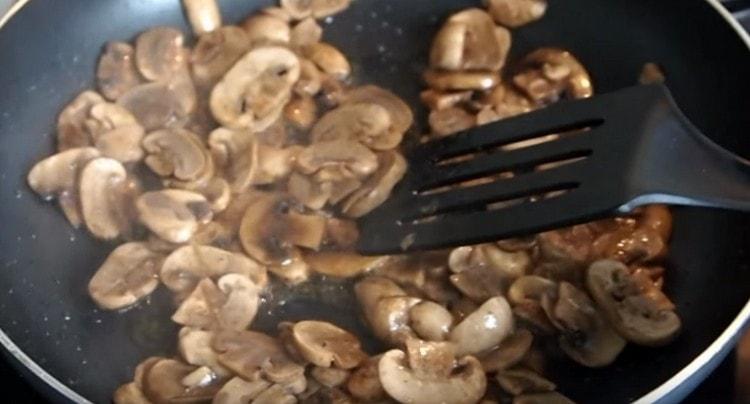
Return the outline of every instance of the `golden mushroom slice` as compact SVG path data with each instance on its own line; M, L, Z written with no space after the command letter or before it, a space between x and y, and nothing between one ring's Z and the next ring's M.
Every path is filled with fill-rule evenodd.
M290 50L281 46L261 46L250 51L240 58L213 89L210 96L210 108L215 119L224 126L234 129L250 128L255 131L260 131L269 127L281 114L283 107L290 98L292 88L300 77L300 65L298 57Z
M211 32L222 27L222 19L217 0L182 0L187 16L194 34L199 35Z
M210 157L198 136L184 129L175 128L171 129L162 129L148 134L143 140L143 147L148 154L145 160L146 165L158 175L166 177L172 176L181 181L194 181L208 172L213 173L209 168L211 164Z
M288 23L282 19L268 14L254 14L245 19L240 25L247 35L251 43L276 43L285 44L290 42L291 33L291 29Z
M495 24L488 13L478 8L471 8L452 15L437 34L434 40L430 55L430 68L454 71L474 70L483 71L498 71L503 65L509 49L508 43L500 43Z
M303 358L316 366L327 368L334 366L341 369L353 369L368 357L362 350L360 343L356 336L330 323L319 321L300 321L293 326L292 335L296 348Z
M340 81L346 79L351 73L351 66L345 55L332 45L324 42L314 42L302 47L302 55L313 63L324 73Z
M487 8L492 17L497 23L510 28L516 28L542 18L546 11L547 7L547 0L483 0L483 3Z
M143 392L150 401L156 403L190 403L205 402L211 399L218 390L221 385L209 375L206 381L201 380L197 383L191 383L189 376L199 368L171 359L160 359L145 372L143 379Z
M235 26L223 26L209 33L200 36L191 54L191 66L196 82L202 85L211 85L219 80L250 48L250 39L244 30Z
M500 76L494 72L466 71L458 71L458 72L429 69L424 72L423 77L426 83L432 88L441 91L483 90L488 90L498 85L501 80Z
M86 125L86 121L89 116L91 108L97 104L106 102L97 92L86 90L80 94L64 108L58 117L57 122L57 146L59 151L64 151L68 149L82 147L91 146L93 141Z
M293 258L298 254L297 247L303 247L315 250L321 245L325 231L325 218L321 216L301 213L295 210L295 201L280 195L263 194L249 204L240 224L239 237L245 251L252 257L265 264L282 265Z
M176 89L167 82L155 82L142 84L134 87L118 98L117 103L131 112L147 132L165 127L184 125L190 112L184 103L184 99Z
M151 251L146 243L132 242L121 245L113 250L88 283L88 292L99 307L109 310L117 310L134 304L141 299L149 295L158 285L158 270L165 257L161 254Z
M311 16L318 19L327 17L338 13L349 7L351 0L280 0L281 7L294 19L300 20Z
M348 370L331 367L320 367L316 366L310 371L310 375L315 381L328 388L334 388L343 385L348 379L351 372Z
M243 254L224 250L219 248L205 245L189 245L178 248L168 256L161 267L160 274L161 281L171 290L177 293L186 292L192 290L202 278L217 278L229 274L237 274L245 276L252 280L259 287L264 287L267 283L267 274L265 268Z
M136 38L135 45L135 61L139 71L146 79L153 81L167 81L171 79L173 75L185 67L187 63L187 52L184 46L184 36L178 29L170 27L154 27L142 33Z
M346 216L357 218L364 216L382 204L390 195L393 188L402 178L406 172L407 168L407 162L401 154L392 150L378 153L378 160L379 164L378 169L364 184L361 188L348 197L342 204L342 211Z
M100 56L96 72L97 86L102 95L111 101L116 101L121 95L142 82L135 66L134 48L129 43L113 41L106 44L104 51Z
M640 282L637 276L631 273L627 266L618 261L610 260L601 260L593 263L588 269L586 279L587 289L609 322L621 336L634 343L649 346L662 346L674 339L681 329L681 321L679 317L674 311L674 306L664 294L648 279Z
M249 326L257 313L259 302L259 293L260 289L249 277L239 274L228 274L223 276L215 283L207 278L203 279L180 305L173 315L172 320L179 324L186 326L207 329L215 328L229 330L243 330Z
M136 206L140 221L155 234L164 240L175 243L188 242L198 229L198 225L209 222L213 216L210 205L204 196L194 192L172 189L146 192L137 199Z
M456 354L460 356L468 354L477 354L494 348L513 332L515 326L512 310L505 298L501 296L497 296L486 301L481 306L455 326L449 335L449 340L455 344Z
M487 383L485 374L476 358L467 356L455 361L452 353L445 343L428 343L422 342L409 350L408 355L400 350L385 351L380 360L378 366L379 379L384 389L390 397L401 403L426 404L438 403L457 404L478 402L485 393Z
M227 297L216 285L211 279L205 278L199 282L196 286L182 302L174 313L171 318L175 323L185 326L206 329L210 329L215 326L219 325L219 313L223 305L226 303Z
M118 237L129 230L130 224L131 205L134 194L137 190L132 182L128 180L128 175L123 165L115 159L101 157L90 161L82 170L79 181L79 191L82 217L88 229L94 236L104 239L113 239Z

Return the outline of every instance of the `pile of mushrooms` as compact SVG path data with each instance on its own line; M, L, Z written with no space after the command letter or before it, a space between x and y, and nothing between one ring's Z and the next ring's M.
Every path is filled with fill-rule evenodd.
M544 375L544 348L555 350L586 367L611 365L628 343L660 347L675 338L682 327L674 305L662 291L666 248L671 231L671 213L663 206L648 206L630 216L570 227L525 238L410 255L363 257L352 250L360 232L355 221L383 203L408 168L399 146L414 122L410 107L391 91L371 85L350 87L351 64L336 47L323 41L321 19L346 10L350 0L286 0L249 16L239 25L223 25L216 0L182 0L196 40L171 27L156 27L142 33L132 42L106 43L96 71L97 90L84 90L58 115L57 153L37 163L27 176L30 187L45 199L57 201L71 226L84 226L96 238L121 241L93 275L87 289L102 310L123 310L144 300L161 284L174 294L175 308L170 320L180 325L176 356L146 358L136 367L132 380L115 391L114 403L389 403L570 403ZM588 73L574 56L561 49L541 48L510 64L511 30L543 17L546 0L484 0L485 9L471 8L449 16L434 38L422 99L430 109L430 136L446 136L471 127L539 108L563 98L589 97L593 91ZM315 319L279 323L275 336L251 330L269 287L276 282L295 287L314 276L351 280L363 321L384 346L381 352L365 352L357 336L337 325Z

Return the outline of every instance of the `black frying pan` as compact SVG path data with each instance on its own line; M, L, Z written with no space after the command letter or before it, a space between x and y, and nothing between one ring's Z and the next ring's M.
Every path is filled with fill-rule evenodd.
M62 106L83 89L92 85L93 70L103 41L118 38L128 39L149 26L171 24L187 30L178 0L31 0L0 32L0 321L1 341L44 392L55 400L107 402L116 386L131 379L133 367L148 354L173 355L176 329L168 322L171 309L164 293L157 293L150 302L122 314L97 311L85 292L87 282L112 247L71 229L59 211L33 195L23 180L34 161L53 152L55 118ZM599 93L633 85L644 62L656 61L665 68L670 89L689 118L718 143L744 156L750 156L750 51L747 44L711 3L703 0L553 0L545 19L514 32L513 54L518 55L545 44L571 49L590 70ZM749 262L750 216L710 210L678 209L676 215L666 287L684 321L684 333L672 344L659 350L629 346L613 366L599 370L584 369L564 361L553 366L551 379L559 382L560 390L579 402L628 402L650 393L644 401L678 402L722 359L750 313L750 273ZM455 10L480 4L480 0L358 0L325 31L326 39L341 48L354 62L356 79L390 88L417 106L420 75L432 37L441 19ZM331 301L311 292L263 315L257 326L270 331L277 320L315 317L333 320L349 328L362 328L346 294ZM221 0L226 22L235 22L269 1Z

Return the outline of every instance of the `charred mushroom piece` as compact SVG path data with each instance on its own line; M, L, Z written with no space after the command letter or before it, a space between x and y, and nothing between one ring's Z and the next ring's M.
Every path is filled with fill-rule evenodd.
M426 83L434 89L441 91L485 90L491 89L500 83L500 77L497 73L493 72L462 71L458 72L431 70L426 70L423 76Z
M219 248L203 245L189 245L177 249L168 256L161 267L160 276L161 281L171 290L177 293L186 292L192 290L202 278L217 278L229 274L238 274L249 278L259 287L264 287L267 282L267 274L265 268L243 254L226 251Z
M409 348L408 357L402 350L393 350L385 352L379 362L378 369L379 377L383 387L389 396L402 403L427 404L438 403L453 404L478 402L485 392L486 386L486 377L478 360L471 356L466 356L454 362L453 354L444 343L429 343L419 342L416 347Z
M311 16L318 19L327 17L338 13L347 8L350 4L351 0L280 0L281 7L288 12L293 19L300 20Z
M192 51L191 58L192 71L197 82L202 85L210 85L220 80L223 75L250 49L250 40L244 30L235 26L225 26L200 36L197 43Z
M316 249L321 245L325 230L325 219L321 216L298 213L294 208L294 201L277 195L264 194L251 203L248 207L240 225L239 236L245 251L253 257L263 263L280 265L291 258L297 246Z
M211 343L214 333L211 331L201 330L196 328L184 327L179 331L178 338L178 349L183 359L189 364L197 366L204 366L208 367L218 376L222 377L229 376L231 373L218 362L218 358L216 353L211 347Z
M211 32L221 27L222 23L221 14L216 0L183 0L184 7L194 35L199 35Z
M498 71L503 66L509 47L509 41L500 42L500 38L496 33L496 27L490 15L486 12L476 8L471 8L460 12L451 16L435 37L430 56L430 67L440 69L455 71L475 70Z
M497 23L510 28L516 28L539 19L544 15L547 7L547 0L483 0L484 5L488 8L489 12Z
M504 297L498 296L488 300L454 327L449 336L449 340L455 344L456 353L459 357L468 354L476 354L493 348L502 342L514 329L514 319L510 306Z
M148 399L155 403L197 403L209 401L220 387L210 376L193 385L183 382L192 380L184 380L199 368L170 359L161 359L148 369L144 376L143 391Z
M213 399L212 404L227 404L250 403L262 393L268 389L271 385L268 381L262 380L247 381L239 377L232 377L217 393Z
M129 231L130 225L131 204L137 190L133 188L134 184L128 179L126 170L121 163L113 159L101 157L90 161L82 170L79 182L79 190L82 216L88 229L94 236L104 239L114 239Z
M86 121L92 107L105 101L99 94L93 91L87 90L78 95L72 102L65 107L58 117L57 124L57 146L59 151L64 151L69 149L90 146L94 143L86 125Z
M143 147L149 154L145 160L146 165L157 174L164 177L172 176L179 181L195 181L202 177L213 175L212 164L208 152L203 146L198 136L186 130L174 128L158 130L147 135L143 140Z
M178 243L187 242L198 229L198 224L207 223L212 219L212 213L210 205L204 196L194 192L172 189L148 192L140 196L136 202L136 208L141 222L159 237L169 242Z
M129 44L122 42L109 42L105 47L104 51L99 59L96 76L98 89L106 98L112 101L116 100L130 89L141 83L140 78L135 66L134 48Z
M638 282L635 276L631 274L627 267L618 261L608 260L600 260L590 266L587 273L586 284L591 295L610 323L617 331L621 335L628 340L641 345L654 346L660 346L672 341L681 329L681 320L674 311L674 306L664 294L649 282Z
M559 338L560 347L570 358L585 366L592 367L600 367L608 365L613 362L626 345L626 341L614 331L594 305L594 303L586 294L567 282L561 282L559 288L558 299L548 314L562 333Z
M407 163L403 156L399 153L395 151L385 151L378 154L378 169L365 183L362 187L346 199L342 206L342 212L349 217L358 218L363 216L370 212L382 204L386 200L397 183L401 180L405 173L407 168Z
M345 55L335 47L327 43L321 42L314 42L302 48L302 54L319 68L320 71L340 81L346 79L351 73L351 66Z
M131 112L147 132L164 127L179 126L185 123L190 112L179 93L166 82L155 82L135 86L118 98L117 103Z
M341 369L352 369L368 357L361 349L360 343L356 336L330 323L319 321L303 321L295 324L292 330L292 334L297 350L309 362L320 367L330 367L335 366Z
M276 17L266 14L256 14L250 16L242 22L241 26L246 33L251 43L276 43L285 44L290 42L291 32L291 28L287 22Z
M99 307L109 310L117 310L134 304L141 299L147 296L157 287L159 282L157 275L159 267L164 259L163 255L150 250L146 243L134 242L121 245L113 250L88 283L88 292Z
M550 381L536 373L530 370L520 368L518 369L504 370L497 374L496 379L499 385L506 391L514 395L518 395L526 393L551 392L556 389L556 385Z
M515 333L510 335L502 341L498 347L480 358L483 369L487 372L492 372L504 370L512 367L519 363L530 350L533 342L533 334L529 331L525 329L518 329Z
M453 321L451 313L444 307L436 303L429 301L424 301L410 308L409 316L411 320L411 326L418 336L426 340L433 341L442 341L446 339L450 331Z
M319 141L309 146L298 155L296 161L297 168L304 174L311 175L321 171L332 172L332 176L340 175L345 178L362 178L375 172L378 167L378 156L357 141L344 139Z
M389 258L384 256L363 256L352 252L340 251L321 251L319 252L306 252L304 255L304 260L314 271L324 275L339 278L351 278L368 271L383 264Z
M290 97L292 88L300 76L300 61L293 52L281 46L264 46L255 48L247 53L229 70L221 81L213 88L210 98L210 105L214 118L223 125L235 129L250 128L256 131L260 131L270 126L280 115L284 106Z
M184 41L184 36L179 30L169 27L157 27L148 30L140 34L137 38L135 44L135 61L140 73L147 79L153 81L169 81L173 75L185 67L187 63L187 50L183 47Z

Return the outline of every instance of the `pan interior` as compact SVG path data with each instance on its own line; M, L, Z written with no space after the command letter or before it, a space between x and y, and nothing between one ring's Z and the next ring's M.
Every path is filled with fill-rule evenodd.
M107 402L116 386L132 377L133 366L148 355L173 355L176 327L168 321L172 307L163 289L145 303L122 314L98 311L86 294L86 283L114 245L90 239L84 232L71 229L58 210L33 195L23 180L32 163L53 150L55 117L63 105L83 89L91 86L94 68L102 44L109 39L129 39L147 27L166 24L179 26L187 32L178 1L106 0L32 0L0 33L0 160L0 326L23 351L55 377L92 401ZM668 77L667 83L683 110L703 131L719 143L743 155L750 156L750 141L743 130L750 127L750 101L745 93L750 86L750 52L721 17L702 0L565 0L552 0L545 19L514 32L513 54L517 56L539 46L559 46L573 51L591 71L597 91L604 92L634 84L644 62L659 62ZM629 347L612 367L598 370L584 369L562 361L551 366L551 379L559 382L560 390L579 402L591 402L604 394L610 402L626 402L639 397L668 379L709 345L734 318L750 294L750 272L746 242L750 237L750 217L732 213L692 209L677 209L666 286L684 320L684 334L669 347L655 349ZM421 75L431 38L443 18L451 12L479 4L479 0L358 0L326 30L326 40L341 48L353 61L355 79L392 89L417 107ZM269 330L279 319L328 318L355 329L362 327L349 294L342 292L327 300L315 293L289 295L284 306L266 308L260 325ZM226 22L234 22L270 1L221 1Z

